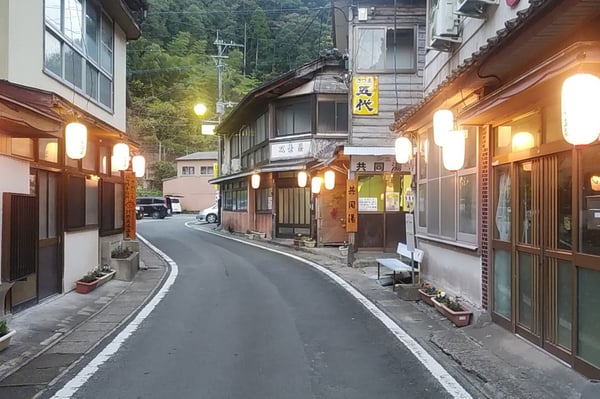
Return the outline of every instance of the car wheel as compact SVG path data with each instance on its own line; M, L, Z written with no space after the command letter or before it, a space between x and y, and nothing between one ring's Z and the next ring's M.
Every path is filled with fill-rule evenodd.
M161 215L159 211L154 211L152 214L152 218L154 219L158 219L161 218Z
M215 223L217 220L217 216L213 214L208 214L206 217L207 224L208 223Z
M144 215L144 213L142 212L137 212L136 215L136 219L139 220L143 219Z

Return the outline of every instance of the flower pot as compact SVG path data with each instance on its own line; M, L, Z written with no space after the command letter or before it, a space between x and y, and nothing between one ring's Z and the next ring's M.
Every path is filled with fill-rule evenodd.
M419 288L418 292L421 300L430 306L434 307L434 304L432 300L436 295L437 294L427 294L424 290L420 289Z
M111 271L103 273L103 275L97 279L97 287L101 286L102 285L108 281L113 278L116 273L116 271L115 270L111 270Z
M436 309L449 320L457 327L462 327L468 325L470 322L472 312L463 308L463 310L459 311L454 311L450 309L442 303L438 302L435 298L431 298L432 301Z
M344 256L348 256L348 247L346 246L339 246L339 250L341 255Z
M307 247L315 247L316 245L316 241L312 240L308 240L310 241L304 241L304 245Z
M298 239L294 239L293 242L294 246L303 246L304 244L304 240Z
M8 347L10 343L11 338L16 332L16 330L10 330L8 333L0 337L0 351L2 351Z
M128 281L132 281L139 268L139 252L134 252L127 258L111 258L110 269L115 270L116 274L115 274L114 278L118 280Z
M93 281L88 283L89 282L77 281L76 284L76 292L83 294L86 294L92 291L97 287L98 281L97 279Z

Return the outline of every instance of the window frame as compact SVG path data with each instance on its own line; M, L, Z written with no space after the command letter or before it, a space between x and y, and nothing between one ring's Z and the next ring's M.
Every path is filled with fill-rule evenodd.
M248 186L247 181L243 180L237 182L222 184L223 196L223 201L222 205L224 211L237 212L247 212L248 208Z
M417 57L418 45L417 41L418 33L418 25L404 25L396 26L383 24L381 25L373 25L363 24L355 27L355 37L356 37L354 49L355 69L358 73L392 73L413 74L417 72ZM412 41L411 58L409 62L410 66L406 67L398 67L398 57L396 57L396 66L394 69L394 65L388 66L384 62L383 68L377 67L366 68L360 66L359 61L368 58L360 55L365 52L360 50L361 42L360 44L361 31L366 31L369 30L383 30L383 37L386 43L386 55L388 51L387 38L387 30L404 31L412 31ZM393 46L390 50L394 50Z
M330 133L339 134L341 133L348 134L349 116L349 104L347 95L336 96L321 96L317 97L316 128L317 133ZM321 116L321 105L327 103L333 103L334 107L334 130L328 130L322 129ZM342 108L345 112L345 118L340 117L339 112ZM339 124L346 124L340 128Z
M194 176L195 174L195 166L191 166L187 165L181 167L181 176Z
M312 135L315 130L315 97L310 95L308 96L300 96L292 99L279 102L275 105L274 114L274 136L278 138L281 137L295 137L303 135ZM302 120L301 115L296 116L301 107L307 107L310 119L309 124L309 130L302 130L299 126L296 130L296 121ZM291 133L287 131L280 133L279 126L281 122L282 113L289 113L291 110L292 114L292 128Z

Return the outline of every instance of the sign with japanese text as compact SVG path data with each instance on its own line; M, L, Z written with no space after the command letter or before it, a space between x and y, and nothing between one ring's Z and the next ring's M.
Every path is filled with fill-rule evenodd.
M136 192L137 184L135 175L132 171L128 170L124 172L124 220L123 233L125 238L136 239Z
M287 159L294 158L302 158L307 157L310 153L310 149L311 141L310 140L306 141L299 141L276 143L272 143L270 148L271 152L271 160Z
M378 202L377 197L363 197L359 198L359 211L378 211Z
M378 76L354 76L352 84L352 111L354 115L378 115Z
M358 215L358 187L356 179L348 179L346 186L347 193L346 194L346 231L349 233L353 233L358 231L358 225L357 221Z
M380 157L376 158L368 156L352 156L352 169L356 172L390 172L395 173L406 172L410 172L410 164L398 164L392 156L386 157Z

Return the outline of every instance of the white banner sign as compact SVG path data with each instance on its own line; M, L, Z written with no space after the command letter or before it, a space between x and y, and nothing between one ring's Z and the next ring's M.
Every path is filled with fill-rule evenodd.
M271 152L271 160L287 159L294 158L304 158L308 156L310 152L311 141L309 140L307 141L296 141L292 142L272 143L270 148Z

